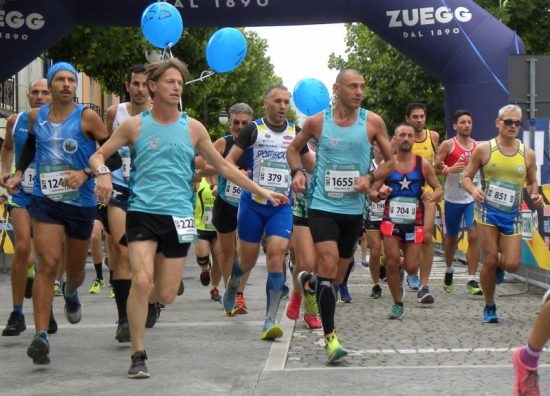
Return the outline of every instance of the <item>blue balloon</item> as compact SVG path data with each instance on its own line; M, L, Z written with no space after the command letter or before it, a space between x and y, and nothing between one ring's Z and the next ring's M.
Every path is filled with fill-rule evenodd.
M306 78L299 81L296 85L293 92L293 99L296 106L301 112L307 116L313 115L329 107L330 103L330 95L328 90L324 84L320 80L313 78Z
M148 41L156 47L164 49L175 45L179 40L183 31L183 22L180 14L176 7L168 3L162 2L155 2L147 7L142 14L141 23L141 30Z
M247 43L245 38L241 32L234 28L222 28L214 33L209 40L206 47L206 59L208 64L215 72L222 73L230 72L241 64L245 57L247 52Z

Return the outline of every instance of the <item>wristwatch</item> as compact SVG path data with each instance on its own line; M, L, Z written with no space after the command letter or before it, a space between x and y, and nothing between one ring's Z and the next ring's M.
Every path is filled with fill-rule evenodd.
M94 176L93 175L91 168L87 167L83 168L82 170L86 175L88 179Z
M298 167L296 168L292 168L290 172L291 177L294 177L298 171L302 172L302 168Z
M107 166L103 165L104 166L99 166L96 170L96 175L100 175L107 174L111 173L110 169Z

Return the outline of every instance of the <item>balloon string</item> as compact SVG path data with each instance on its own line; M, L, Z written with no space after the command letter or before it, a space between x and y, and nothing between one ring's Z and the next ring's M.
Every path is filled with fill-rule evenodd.
M202 72L199 78L192 80L188 81L185 85L187 85L198 81L202 81L207 78L210 77L215 74L215 72L210 70L206 70Z

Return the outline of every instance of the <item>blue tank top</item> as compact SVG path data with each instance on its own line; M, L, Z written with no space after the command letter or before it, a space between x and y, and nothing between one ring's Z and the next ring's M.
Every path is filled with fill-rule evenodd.
M240 195L243 188L231 182L228 183L227 179L220 175L218 175L218 195L227 203L237 208L240 199ZM225 149L222 156L225 158L227 156L235 142L233 136L229 135L224 136L225 144L226 142ZM246 155L243 154L237 161L236 164L239 169L246 169L247 164L246 161Z
M189 135L188 116L183 112L177 121L171 124L160 124L154 121L150 111L146 111L141 114L141 132L130 150L131 161L132 165L129 184L130 194L128 202L128 211L137 211L155 214L182 217L193 217L194 209L194 194L192 186L192 181L195 165L195 152Z
M355 123L348 127L340 127L333 120L332 109L325 109L322 132L318 144L318 148L311 186L309 208L334 213L356 215L362 215L365 204L365 196L355 191L353 187L357 178L367 173L371 162L371 145L368 139L367 130L367 110L360 108Z
M89 158L96 150L96 141L88 138L81 129L81 116L85 106L77 104L71 114L63 122L55 123L49 120L50 104L41 107L33 127L33 132L36 138L36 155L35 160L37 164L36 176L34 180L34 186L32 194L39 197L45 197L52 200L82 207L95 207L97 203L93 195L94 179L87 179L78 190L69 190L59 185L59 181L63 176L63 172L68 169L81 170L88 167Z
M29 112L22 112L17 117L12 133L15 150L15 165L19 162L20 157L28 137L28 133L29 127L28 122L29 116ZM23 175L19 186L18 187L21 193L31 194L34 186L35 164L34 159Z

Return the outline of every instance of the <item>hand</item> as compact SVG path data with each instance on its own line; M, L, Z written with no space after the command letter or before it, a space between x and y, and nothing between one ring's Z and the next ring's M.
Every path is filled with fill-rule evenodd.
M0 179L0 186L4 188L8 187L6 185L7 180L9 179L11 175L9 173L4 173Z
M304 174L300 171L294 175L294 176L292 180L292 190L296 193L302 192L305 190L306 186L306 178Z
M273 203L274 206L278 206L284 204L289 203L289 199L286 195L274 192L271 191L264 188L263 187L260 195L264 198L268 200Z
M485 199L485 195L482 189L478 187L479 188L475 188L472 193L472 197L476 203L483 203Z
M447 165L443 165L442 171L441 171L444 176L448 176L450 173L450 169Z
M429 191L423 187L421 189L422 193L421 196L421 200L425 203L430 203L435 201L433 192Z
M211 191L213 195L213 196L217 196L218 194L218 184L213 184L215 185L211 185Z
M391 194L392 190L392 188L386 185L384 185L380 188L379 192L379 196L380 200L386 200L389 195Z
M462 162L458 162L449 169L449 173L459 173L463 172L466 166L466 164Z
M96 176L96 184L95 188L94 193L99 203L107 205L109 202L112 195L112 182L111 175L110 173L104 174Z
M63 178L61 184L69 188L74 189L79 189L82 184L88 179L88 176L83 172L85 171L80 170L78 171L72 170L67 172L67 174L64 179Z
M14 195L15 194L19 191L18 186L21 180L21 172L17 172L7 179L5 183L5 187L7 191L10 195Z
M355 185L354 186L355 191L359 192L363 194L367 194L369 191L371 186L371 182L372 178L371 177L372 173L370 174L364 175L359 177L356 181Z
M536 207L541 208L544 206L544 200L542 195L537 193L538 194L531 194L530 197Z

